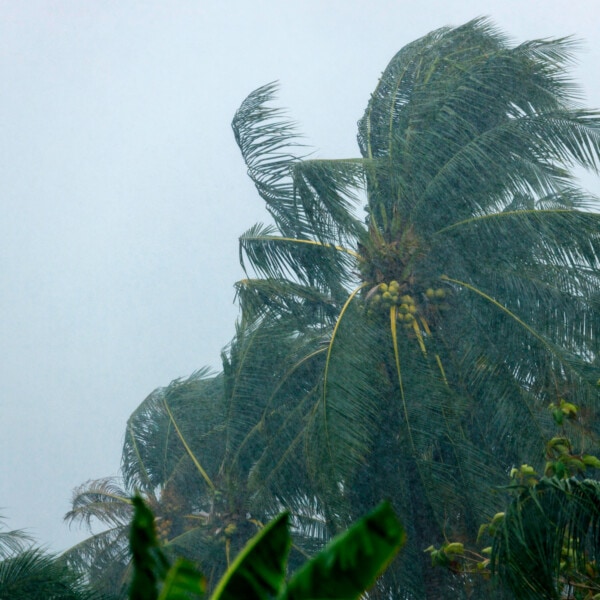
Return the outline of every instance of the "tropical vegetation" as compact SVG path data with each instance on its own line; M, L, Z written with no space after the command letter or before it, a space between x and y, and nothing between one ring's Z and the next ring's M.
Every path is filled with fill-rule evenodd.
M62 558L49 553L34 545L33 539L23 530L0 531L0 600L108 600L91 588L84 579L82 573L70 568Z
M526 464L510 469L509 484L499 489L506 497L504 510L495 514L489 522L481 524L475 544L448 540L439 547L429 546L426 550L430 555L433 566L442 567L467 576L465 582L496 574L504 586L517 599L580 600L592 600L600 597L600 573L598 559L600 555L600 482L594 477L600 465L598 457L580 451L572 445L570 433L581 427L578 418L578 407L566 400L548 407L560 431L545 444L546 463L541 477L532 465Z
M236 600L240 598L292 600L323 598L358 599L371 587L405 542L405 533L389 503L384 502L331 542L291 576L286 572L291 543L289 514L284 512L270 522L248 542L219 582L211 600ZM133 574L129 596L130 600L180 600L203 597L206 589L206 579L192 562L179 558L172 564L164 553L155 532L155 517L140 496L134 496L133 501L135 508L130 536L133 561Z
M595 198L580 189L573 168L599 170L600 113L582 107L576 86L567 75L575 42L569 39L537 40L514 45L487 20L477 19L459 27L436 30L399 51L384 71L358 125L359 157L330 160L312 158L283 112L271 106L277 87L271 83L251 93L234 116L233 129L249 174L268 210L269 223L254 225L240 237L240 257L247 276L236 285L241 314L235 339L223 354L223 373L178 381L151 395L129 421L123 456L124 499L137 487L157 514L159 527L169 544L200 559L213 581L251 534L285 508L293 515L298 554L311 551L388 497L407 529L408 545L369 597L398 598L480 597L487 592L469 576L433 569L425 547L456 539L474 539L479 526L502 508L503 496L494 491L514 466L544 461L541 451L554 426L547 405L577 404L582 433L573 442L589 454L598 436L600 219ZM70 519L109 516L114 505L124 506L129 519L132 506L105 493L99 500L84 488L76 495ZM79 549L89 567L112 544L109 532L99 548L97 535ZM119 528L122 552L126 520L108 517ZM122 575L127 555L119 554Z
M66 552L65 556L71 566L85 573L106 593L124 597L131 574L131 556L128 543L129 527L133 512L131 497L138 491L156 516L159 538L169 556L202 557L202 567L210 591L236 555L253 535L286 507L293 513L294 542L289 565L296 567L322 546L329 536L315 498L290 492L288 498L257 492L252 482L252 470L265 445L264 432L258 437L252 435L261 429L260 420L272 390L280 389L284 374L290 367L289 343L281 339L281 355L271 348L277 334L264 327L258 330L240 329L224 360L222 373L215 375L205 368L186 379L179 379L151 393L129 418L126 429L120 477L104 478L88 481L73 491L72 508L64 518L70 524L85 525L90 531L90 536ZM270 375L257 387L254 379L262 370ZM298 471L296 484L301 491L307 489ZM289 388L291 397L296 397L296 391Z
M316 495L332 510L332 527L341 528L381 497L392 497L407 528L409 542L397 572L390 571L389 587L407 597L439 597L438 581L431 577L422 550L432 541L472 533L499 504L491 486L502 483L508 469L538 455L552 425L545 407L564 399L586 408L592 434L598 397L598 305L600 221L593 199L578 188L570 167L598 168L599 113L580 108L573 84L566 76L572 41L540 40L513 46L484 19L457 28L437 30L401 50L386 68L358 125L360 159L318 160L293 156L297 138L280 113L270 107L273 85L253 92L235 116L234 131L251 176L273 219L272 225L253 227L241 237L241 254L252 275L238 285L243 317L256 323L279 319L291 336L317 333L323 336L303 359L317 365L313 389L295 402L295 416L280 427L256 465L255 475L276 456L280 470L292 472L300 448ZM357 202L365 203L366 217L358 216ZM304 425L298 433L289 432L299 421Z

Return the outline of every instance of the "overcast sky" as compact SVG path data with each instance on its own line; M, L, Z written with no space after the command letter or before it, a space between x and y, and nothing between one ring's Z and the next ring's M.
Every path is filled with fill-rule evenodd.
M301 1L221 0L90 0L84 1L0 0L0 428L0 510L11 528L26 527L43 543L58 551L84 537L83 530L69 531L62 521L73 488L84 481L117 473L126 419L139 403L155 388L208 364L218 369L220 350L232 336L237 315L232 284L243 276L238 261L237 236L267 214L248 179L229 126L235 110L249 92L268 81L281 81L280 104L287 107L320 157L357 156L356 125L383 68L400 47L442 25L457 25L484 14L517 40L574 34L585 42L572 75L582 84L588 106L599 107L600 1L502 0L495 1L441 0L305 0ZM588 178L587 188L599 193L597 180Z

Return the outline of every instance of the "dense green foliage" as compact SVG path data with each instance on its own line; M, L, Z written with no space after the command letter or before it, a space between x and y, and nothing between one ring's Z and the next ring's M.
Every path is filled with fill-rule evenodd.
M100 490L94 481L77 493L70 519L100 518L116 527L85 542L71 557L93 568L99 558L116 556L122 578L127 562L124 532L132 509L124 499L137 487L156 512L161 535L176 552L200 559L210 588L245 541L283 507L291 512L297 558L312 551L388 496L407 528L408 547L370 596L399 598L480 597L487 591L464 586L466 579L432 568L424 548L448 539L475 538L478 526L501 508L502 496L493 492L513 466L543 460L540 451L553 426L545 407L567 401L582 407L581 419L591 440L597 432L600 259L600 219L594 199L578 188L571 167L599 168L600 113L582 108L567 72L573 44L570 40L538 40L514 46L487 21L479 19L457 28L439 29L401 49L384 71L358 127L359 158L332 160L304 158L293 127L271 103L276 89L272 83L251 93L235 115L232 127L250 176L269 213L271 224L257 224L240 237L240 256L248 277L236 285L241 313L236 337L223 355L223 372L212 378L205 372L152 393L129 421L123 455L124 493ZM590 442L585 436L576 442L585 451Z
M565 588L569 587L573 598L593 598L600 594L600 579L597 568L600 551L600 482L596 480L574 478L564 479L544 477L533 486L525 486L509 506L495 536L493 566L503 581L519 599L539 599L558 600L565 597Z
M463 575L465 583L495 575L512 597L521 600L537 599L558 600L565 597L574 600L592 600L600 597L600 572L597 567L600 554L600 482L594 478L600 465L600 458L580 451L571 443L571 434L581 429L576 405L563 401L549 406L554 422L560 428L558 433L546 443L546 462L542 476L528 463L510 470L509 483L498 490L506 497L504 511L496 513L490 521L481 525L477 538L469 543L446 541L439 548L432 545L427 548L433 566L442 567Z
M383 496L391 496L408 528L409 545L400 570L389 574L389 586L401 597L438 597L442 583L430 576L422 551L430 542L475 533L479 523L495 512L499 501L491 487L502 483L509 467L537 457L552 424L544 407L565 398L584 407L592 420L598 401L598 306L600 218L569 172L570 165L598 168L599 114L579 108L573 85L565 75L572 43L568 40L532 41L514 47L486 21L477 20L458 28L438 30L402 49L386 68L359 124L360 160L305 160L292 156L295 139L278 111L269 108L274 86L263 87L249 96L236 115L234 129L251 176L275 224L254 227L240 238L243 262L257 274L238 285L244 319L262 326L275 322L291 336L322 336L301 360L314 365L312 387L296 400L294 416L281 424L255 467L259 481L276 460L282 492L299 462L305 463L314 492L331 511L332 528L340 528ZM359 217L351 201L366 196L366 218ZM286 410L283 394L272 401L273 411Z

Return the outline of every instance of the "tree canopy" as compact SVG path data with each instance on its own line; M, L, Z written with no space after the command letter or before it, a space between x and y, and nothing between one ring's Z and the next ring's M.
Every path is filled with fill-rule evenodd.
M268 210L270 223L253 225L240 237L240 258L247 277L235 285L242 313L235 339L223 355L222 388L207 402L200 397L178 416L159 406L160 418L140 421L138 432L149 457L141 461L138 445L126 440L123 467L127 478L165 494L172 476L194 472L184 485L193 513L226 499L220 515L275 515L275 508L289 508L298 521L297 532L317 543L346 527L385 497L391 499L407 530L408 546L372 597L437 598L444 590L462 594L457 582L431 571L425 547L451 537L472 536L500 505L492 486L501 484L511 467L538 457L553 423L545 407L563 400L579 405L587 433L597 434L600 259L600 219L595 198L578 187L574 166L598 172L600 149L600 112L582 108L578 90L567 74L575 44L572 39L536 40L514 45L486 19L477 19L459 27L438 29L398 51L384 71L358 124L359 157L328 160L311 158L284 112L272 106L277 86L269 83L250 94L236 113L232 126L250 177ZM138 417L154 412L148 401ZM590 440L577 440L584 450Z
M430 594L421 551L429 540L472 530L498 503L491 489L511 466L539 453L550 424L545 406L564 397L586 408L591 419L598 400L598 311L600 223L594 199L578 187L572 169L575 165L598 171L599 112L581 108L575 85L566 75L574 43L570 39L530 41L514 46L486 20L478 19L460 27L437 30L400 50L383 73L357 129L361 157L347 160L315 160L297 155L299 142L292 127L271 104L275 87L271 84L252 92L235 116L233 127L249 172L274 224L254 226L241 237L241 256L250 276L238 285L243 318L263 324L274 320L292 336L320 333L323 345L303 357L315 364L312 392L298 401L293 425L302 420L302 458L307 463L314 491L332 511L337 528L384 496L392 497L408 528L409 550L404 557L403 577L389 585L413 598ZM297 460L285 440L292 438L284 423L264 452L286 470ZM357 205L366 202L364 218Z

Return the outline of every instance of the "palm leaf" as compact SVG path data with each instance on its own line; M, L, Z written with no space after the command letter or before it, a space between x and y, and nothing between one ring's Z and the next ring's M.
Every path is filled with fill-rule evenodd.
M12 530L10 531L0 531L0 559L5 558L13 554L19 553L32 543L33 538L23 530ZM0 521L3 519L0 516Z
M0 597L13 600L28 600L32 598L44 598L60 600L102 600L103 596L89 588L80 574L70 568L58 557L45 553L39 549L28 549L10 558L0 561Z

